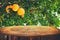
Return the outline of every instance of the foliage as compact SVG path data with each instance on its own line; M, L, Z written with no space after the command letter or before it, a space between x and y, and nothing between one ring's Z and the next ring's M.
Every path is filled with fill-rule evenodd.
M58 27L60 24L60 0L7 0L5 4L5 0L1 0L0 3L1 4L0 7L1 5L0 10L0 26L2 27L3 26L7 26L20 25L24 25L25 22L27 25L37 25L39 22L41 26L49 26L50 24L56 27ZM5 10L5 9L7 5L9 5L14 4L15 3L19 4L19 6L24 8L26 12L25 11L25 16L26 17L22 18L16 14L17 13L12 11L12 9L8 15ZM3 6L1 6L2 4ZM4 2L4 5L3 4ZM59 16L58 17L58 15L59 15Z

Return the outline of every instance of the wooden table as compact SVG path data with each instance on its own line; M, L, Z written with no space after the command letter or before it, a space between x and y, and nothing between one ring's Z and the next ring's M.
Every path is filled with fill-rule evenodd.
M50 35L54 35L58 33L58 29L54 28L55 27L43 26L10 26L8 27L0 28L0 33L1 33L6 35L14 35L13 39L16 40L16 37L14 36L23 36L30 37L30 40L32 40L32 37L39 36ZM11 36L9 38L9 40L11 40Z

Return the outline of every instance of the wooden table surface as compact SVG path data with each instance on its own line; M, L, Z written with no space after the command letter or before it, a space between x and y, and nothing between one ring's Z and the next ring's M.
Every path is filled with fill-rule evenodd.
M54 28L55 27L43 26L12 26L8 27L0 28L0 33L4 34L9 35L22 36L40 36L49 35L53 35L58 33L59 32L58 29Z

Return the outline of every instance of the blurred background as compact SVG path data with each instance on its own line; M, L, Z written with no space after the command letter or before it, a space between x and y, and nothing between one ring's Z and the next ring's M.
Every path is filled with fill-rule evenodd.
M17 25L15 26L20 25L34 25L47 26L53 25L55 27L59 27L60 25L60 0L0 0L0 27L8 26L12 26ZM13 4L17 4L21 7L25 9L25 13L24 16L25 14L24 18L21 18L18 14L17 16L16 12L12 11L11 9L9 14L7 14L7 13L5 9L6 9L6 6L11 5Z

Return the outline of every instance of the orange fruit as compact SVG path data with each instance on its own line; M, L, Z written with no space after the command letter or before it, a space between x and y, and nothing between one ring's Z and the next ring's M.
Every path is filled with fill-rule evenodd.
M17 4L13 4L12 6L12 10L15 11L17 11L19 9L19 5Z
M10 6L7 6L6 8L6 12L9 13L10 9L9 11Z
M23 17L24 17L25 10L23 8L19 8L17 12L17 14Z

